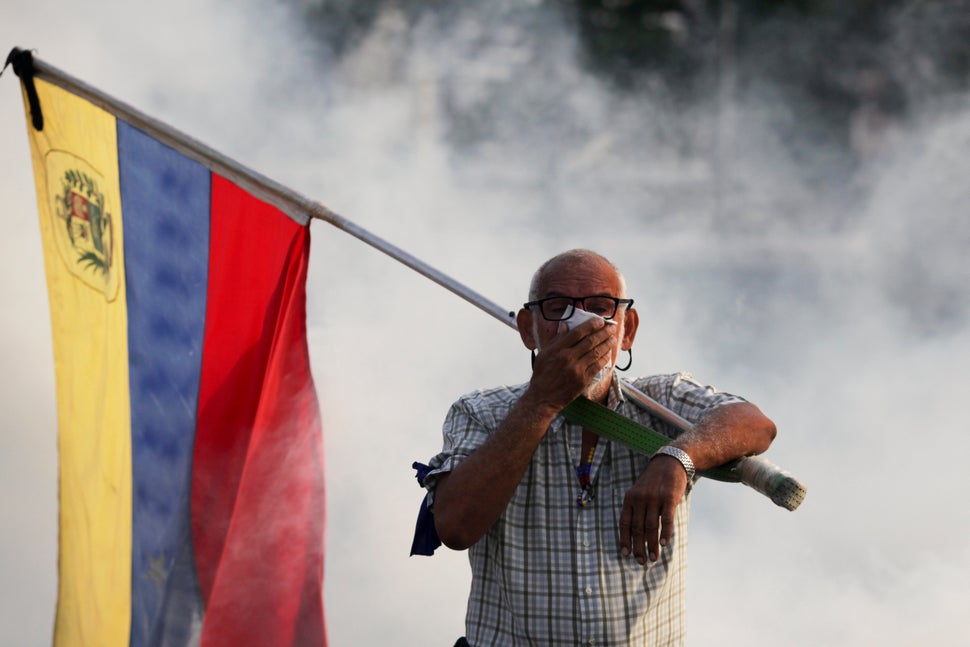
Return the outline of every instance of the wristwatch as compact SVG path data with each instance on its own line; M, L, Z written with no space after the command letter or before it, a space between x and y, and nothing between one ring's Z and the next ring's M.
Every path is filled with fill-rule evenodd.
M679 461L687 473L688 481L694 480L695 472L695 467L689 455L684 451L676 447L670 445L666 445L655 452L653 456L662 455L660 454L671 456Z

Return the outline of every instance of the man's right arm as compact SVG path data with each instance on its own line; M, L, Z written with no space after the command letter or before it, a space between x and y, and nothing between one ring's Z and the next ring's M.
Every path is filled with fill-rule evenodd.
M435 527L444 545L456 550L464 550L479 540L503 512L525 472L535 450L559 410L538 404L528 389L511 409L508 416L486 442L464 460L451 472L440 475L435 486L434 511Z
M559 336L537 356L529 386L522 396L512 407L507 417L484 443L449 473L440 475L436 483L433 508L436 530L443 544L455 550L464 550L480 540L503 512L524 474L535 451L552 421L564 407L581 394L590 380L608 361L615 343L602 320L588 322Z

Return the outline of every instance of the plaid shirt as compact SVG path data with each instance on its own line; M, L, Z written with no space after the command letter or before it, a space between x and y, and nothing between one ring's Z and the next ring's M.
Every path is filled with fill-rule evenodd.
M646 467L649 458L601 436L594 452L591 475L594 499L587 507L578 507L577 467L581 450L581 429L559 416L550 426L505 511L484 537L468 550L473 577L466 615L466 634L471 645L682 645L685 631L685 572L689 492L678 507L672 541L661 550L660 560L643 565L620 555L619 520L624 496ZM432 510L436 474L450 472L496 430L528 385L473 392L459 399L450 409L443 427L444 449L429 462L432 470L425 481ZM633 385L692 423L719 405L741 399L698 384L686 373L639 378ZM679 432L623 398L614 381L608 406L674 439Z

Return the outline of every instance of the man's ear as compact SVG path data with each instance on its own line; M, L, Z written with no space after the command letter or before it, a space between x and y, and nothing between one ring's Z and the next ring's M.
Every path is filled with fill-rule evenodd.
M535 350L538 346L537 340L535 340L533 332L533 314L531 310L527 308L523 308L518 311L516 319L517 326L521 339L528 350Z
M632 347L636 334L638 328L639 320L638 314L636 310L632 308L628 308L624 313L624 325L623 338L621 341L621 350L628 350Z

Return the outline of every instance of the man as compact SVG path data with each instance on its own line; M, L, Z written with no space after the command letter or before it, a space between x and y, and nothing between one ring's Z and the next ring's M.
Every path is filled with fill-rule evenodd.
M671 410L695 424L691 431L683 434L623 399L612 370L620 353L631 348L639 325L621 273L605 258L588 250L571 250L548 260L533 277L528 303L518 312L517 323L523 343L535 354L530 383L467 394L452 406L444 425L444 450L433 458L424 481L437 532L446 547L468 551L473 578L465 620L469 645L678 645L684 641L684 593L687 504L694 473L766 450L775 436L775 426L755 405L696 383L686 373L636 379L634 385ZM563 420L561 409L582 394L671 437L673 450L650 458ZM601 315L576 326L569 325L575 307Z

